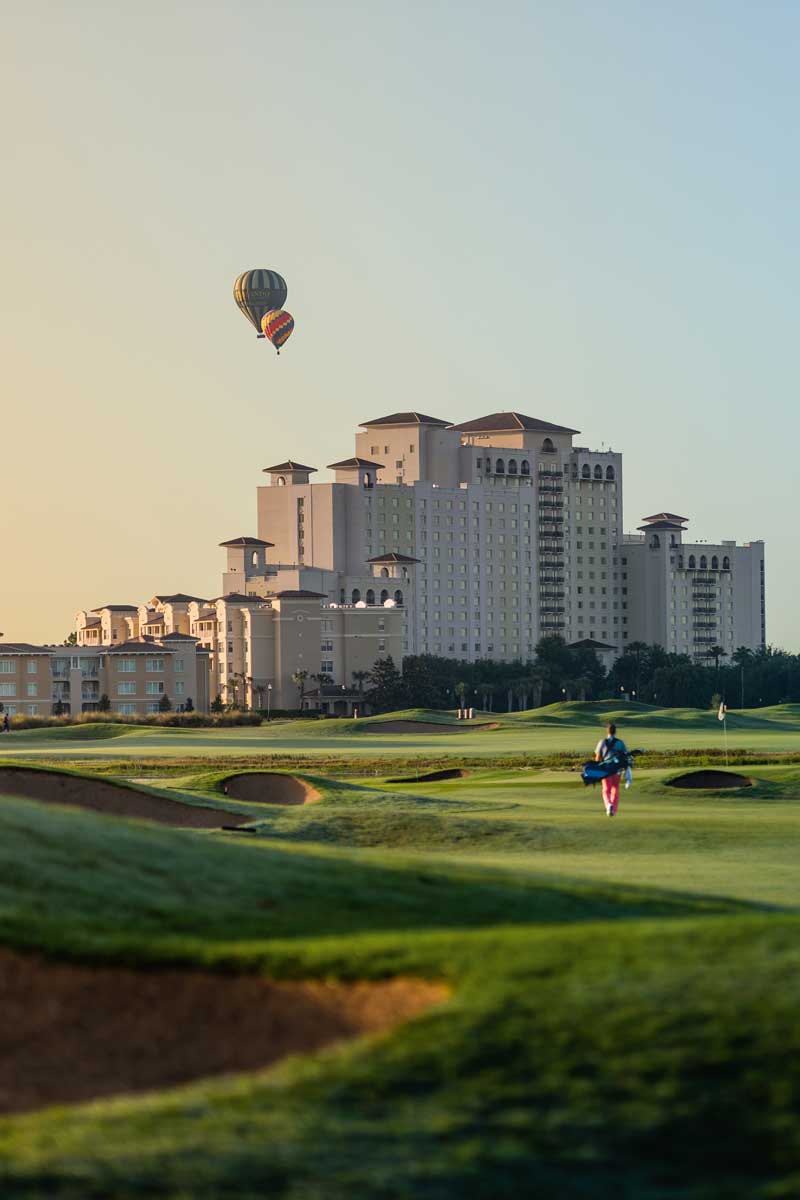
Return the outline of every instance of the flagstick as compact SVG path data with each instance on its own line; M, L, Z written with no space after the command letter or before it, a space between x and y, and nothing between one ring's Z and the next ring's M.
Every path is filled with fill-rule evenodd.
M727 719L726 715L723 719L724 738L725 748L725 762L726 768L728 765L728 753L727 730Z

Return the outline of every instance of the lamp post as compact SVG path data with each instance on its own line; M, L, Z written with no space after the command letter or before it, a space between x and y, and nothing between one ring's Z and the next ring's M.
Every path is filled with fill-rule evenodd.
M267 721L269 724L271 717L271 697L273 684L269 683L267 685Z

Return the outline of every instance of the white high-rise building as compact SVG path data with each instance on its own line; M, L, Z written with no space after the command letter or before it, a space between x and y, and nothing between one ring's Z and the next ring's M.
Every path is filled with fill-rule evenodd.
M569 642L591 640L613 656L626 641L625 571L619 560L622 520L622 455L572 445L576 430L512 412L501 412L458 424L411 411L364 422L355 439L355 456L330 464L332 483L310 483L316 469L290 460L265 469L271 481L258 491L258 535L267 545L265 566L247 580L246 592L289 585L323 591L333 603L378 605L392 599L405 613L403 651L472 660L486 657L507 660L530 658L540 637L556 633Z
M717 544L690 543L685 540L687 518L664 511L646 518L637 535L625 535L621 552L622 564L628 576L628 630L630 640L661 644L667 651L703 658L712 646L721 646L728 656L741 646L756 650L766 646L765 579L765 548L763 540L737 545L735 541L723 541Z

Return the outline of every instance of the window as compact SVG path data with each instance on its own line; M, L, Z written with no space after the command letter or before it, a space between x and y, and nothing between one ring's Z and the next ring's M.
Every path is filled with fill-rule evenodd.
M615 480L615 470L613 466L609 465L606 469L606 480L611 481Z
M32 704L27 706L27 711L29 715L37 715L37 705Z
M28 660L27 665L27 674L36 674L38 667L36 660Z
M361 598L361 594L359 589L355 588L352 592L352 604L355 604L359 602Z
M719 569L719 563L718 556L714 555L711 561L711 565L712 569L717 570Z
M591 472L590 468L588 464L584 464L582 468L581 475L582 479L591 479Z
M543 441L541 449L545 453L551 453L555 452L555 448L551 438L547 437Z
M118 707L118 712L122 715L131 715L135 713L137 707L132 703L121 703Z
M0 674L10 674L15 672L15 664L9 660L2 660L0 663Z
M145 687L146 695L163 695L164 691L164 685L163 681L147 681Z
M688 559L688 565L689 569L694 569L696 565L696 560L694 555L690 555Z
M175 685L175 692L176 696L183 696L185 692L185 685L184 681L176 681L174 687Z
M180 673L184 672L184 658L178 658L174 660L174 670L176 673Z
M136 692L136 685L134 681L126 682L128 681L118 683L117 688L117 695L134 695Z
M707 569L707 558L704 554L700 558L700 569L703 570Z
M727 556L723 556L723 565L722 569L725 571L730 571L730 558Z
M366 601L367 605L375 605L375 595L374 590L370 588L366 593Z
M602 468L598 463L594 469L594 478L602 480L603 474Z
M517 475L517 461L514 459L510 459L508 463L508 474Z
M118 660L117 667L118 672L127 673L133 673L136 669L136 661L132 658L122 658Z
M146 711L151 714L159 712L159 707L158 703L150 702L146 704Z
M164 668L164 662L163 658L148 658L146 661L146 670L148 673L163 672Z
M397 605L402 606L403 604L403 593L401 590L397 589L394 594L394 598Z
M334 664L332 660L322 660L320 669L322 674L332 674L334 670Z
M497 459L495 470L496 474L505 474L505 465L503 459Z
M16 685L13 683L0 683L0 696L7 696L5 697L15 696L16 692Z
M38 695L38 683L27 683L27 695L30 697L34 697Z
M520 474L524 476L530 476L530 464L528 460L522 460L520 468Z

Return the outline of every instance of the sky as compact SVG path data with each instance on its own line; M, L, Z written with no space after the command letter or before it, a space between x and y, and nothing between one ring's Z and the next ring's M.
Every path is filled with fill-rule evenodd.
M798 441L797 295L800 168L796 151L800 6L784 3L504 0L495 3L361 0L205 4L144 0L135 6L28 0L8 9L0 55L5 171L0 197L0 481L0 627L7 640L62 641L78 610L179 591L218 595L225 538L256 532L255 495L263 467L290 457L319 466L351 454L357 423L411 407L455 422L506 408L580 429L578 443L623 451L625 529L665 509L689 516L692 539L766 540L768 641L798 651L800 631L792 598L800 589L800 558L795 551ZM233 279L248 267L276 268L287 280L296 329L280 358L249 327L232 300Z

